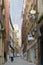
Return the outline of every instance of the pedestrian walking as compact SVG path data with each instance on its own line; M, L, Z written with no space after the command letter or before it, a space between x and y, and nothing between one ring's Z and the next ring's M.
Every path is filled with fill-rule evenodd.
M7 60L6 51L5 53L4 51L4 55L5 63Z
M13 61L14 60L13 55L13 53L10 54L11 61Z

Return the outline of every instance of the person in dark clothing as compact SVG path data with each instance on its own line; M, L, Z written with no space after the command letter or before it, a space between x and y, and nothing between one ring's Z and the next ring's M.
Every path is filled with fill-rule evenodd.
M6 52L4 52L4 57L6 63L7 57L6 56Z
M10 54L11 61L15 60L13 58L13 53Z

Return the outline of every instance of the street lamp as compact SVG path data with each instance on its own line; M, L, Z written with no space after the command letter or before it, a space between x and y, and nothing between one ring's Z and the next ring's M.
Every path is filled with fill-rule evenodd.
M30 14L34 14L32 15L36 14L36 11L32 9L30 12Z
M32 9L30 12L30 20L35 20L36 16L36 10Z

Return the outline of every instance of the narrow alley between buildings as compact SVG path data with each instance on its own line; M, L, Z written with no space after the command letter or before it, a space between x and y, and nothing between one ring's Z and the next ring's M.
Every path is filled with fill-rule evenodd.
M11 62L10 58L7 63L4 64L6 65L36 65L33 63L29 63L25 60L23 60L23 59L19 57L15 57L13 62Z
M0 65L43 65L43 0L0 0ZM14 57L14 61L12 63L11 60L13 60Z

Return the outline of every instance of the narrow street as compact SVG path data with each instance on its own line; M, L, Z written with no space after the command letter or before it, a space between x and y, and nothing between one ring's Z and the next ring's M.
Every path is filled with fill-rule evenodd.
M0 65L43 65L43 0L0 0ZM14 60L12 63L13 58L14 56Z
M10 60L6 63L4 64L7 65L34 65L36 64L30 63L29 63L25 60L24 60L19 57L15 57L13 62L10 61Z

